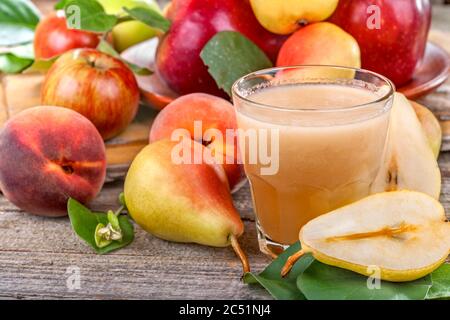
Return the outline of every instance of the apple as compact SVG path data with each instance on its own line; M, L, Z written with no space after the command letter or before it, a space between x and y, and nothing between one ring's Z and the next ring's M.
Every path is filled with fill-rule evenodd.
M67 214L66 209L68 199L71 197L83 203L91 201L99 192L104 182L106 173L106 163L105 148L102 138L92 123L77 112L68 109L57 107L42 106L27 109L12 117L4 126L0 132L0 188L7 199L23 210L33 214L45 216L63 216Z
M284 36L276 35L265 30L256 19L247 0L224 0L220 1L210 0L173 0L168 13L172 23L171 28L162 39L159 45L156 56L156 63L157 71L163 80L178 94L186 94L196 92L203 92L221 96L226 96L225 92L219 89L200 57L200 53L206 43L218 32L228 30L240 32L258 45L268 56L272 61L276 59L279 49L285 38Z
M360 50L357 42L352 36L334 24L327 22L318 22L301 28L290 36L283 45L280 50L277 61L277 66L310 65L334 65L358 68L361 64L360 55Z
M239 163L239 153L236 136L230 141L226 141L226 135L227 129L234 133L237 128L237 124L233 105L229 102L221 98L207 94L199 93L193 93L178 98L165 107L158 115L155 119L151 127L149 139L150 143L163 139L171 139L172 133L177 129L186 129L189 137L209 148L218 160L217 162L223 165L228 181L229 186L231 190L239 187L245 178L242 164ZM209 139L204 135L209 129L217 129L222 134L221 139ZM195 122L201 123L200 136L196 136Z
M64 53L72 49L79 48L96 48L100 40L99 35L97 34L80 30L68 29L66 24L66 20L63 11L58 11L52 13L41 20L36 28L34 40L34 50L36 59L49 59Z
M105 140L113 137L120 133L129 125L136 115L139 103L139 89L133 72L120 60L101 52L91 49L75 49L59 57L49 70L43 82L41 93L41 104L59 106L72 109L80 113L93 122Z
M138 21L125 21L116 25L112 30L112 40L114 47L117 51L121 52L137 44L161 34L158 30ZM103 7L108 14L121 15L125 15L123 8L150 7L160 13L160 8L156 2L152 0L97 0Z
M339 0L322 0L318 1L304 0L285 0L281 1L277 0L250 0L251 5L257 19L266 29L274 33L281 34L289 34L294 32L303 24L317 22L325 20L333 13L337 6Z
M338 25L356 38L361 49L362 67L379 73L389 78L398 86L404 85L411 79L416 68L424 55L431 18L431 6L429 0L402 0L394 1L372 0L348 0L340 1L337 8L330 21Z

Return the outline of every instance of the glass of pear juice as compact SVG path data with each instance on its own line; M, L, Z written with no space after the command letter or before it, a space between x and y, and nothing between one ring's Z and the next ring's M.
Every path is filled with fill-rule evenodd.
M299 232L303 225L318 216L367 196L384 159L390 113L395 89L391 81L381 75L365 70L334 66L295 66L261 70L242 77L234 85L232 90L238 125L239 147L246 174L250 184L256 219L260 250L273 257L298 240Z

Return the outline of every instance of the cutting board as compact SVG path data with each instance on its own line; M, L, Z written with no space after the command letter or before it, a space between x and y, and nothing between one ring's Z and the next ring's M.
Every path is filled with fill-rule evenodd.
M107 174L107 181L111 181L122 178L126 173L131 162L139 151L148 144L148 137L151 124L157 112L146 106L140 106L138 114L132 124L120 135L106 142ZM5 75L0 78L0 127L11 117L23 110L32 107L40 105L40 90L44 75L38 73L34 74Z

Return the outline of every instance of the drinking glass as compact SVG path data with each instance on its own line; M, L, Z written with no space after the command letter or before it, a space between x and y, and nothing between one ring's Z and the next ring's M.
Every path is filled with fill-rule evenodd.
M393 100L394 86L388 79L371 71L335 66L321 66L317 65L274 68L258 71L244 76L235 83L232 90L238 125L239 148L245 171L249 181L256 218L258 237L261 251L272 256L276 255L289 245L298 240L299 231L304 224L318 216L367 196L383 161L389 124L389 116Z

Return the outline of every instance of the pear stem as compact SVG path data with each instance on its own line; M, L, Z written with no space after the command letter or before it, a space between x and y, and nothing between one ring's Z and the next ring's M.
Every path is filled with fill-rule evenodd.
M230 235L231 245L236 254L241 261L243 269L243 275L245 275L245 273L250 272L250 267L247 256L240 246L237 237L234 235Z
M281 271L281 276L284 277L289 273L293 266L306 252L302 249L297 252L289 257L286 262Z

